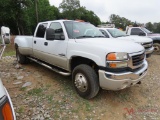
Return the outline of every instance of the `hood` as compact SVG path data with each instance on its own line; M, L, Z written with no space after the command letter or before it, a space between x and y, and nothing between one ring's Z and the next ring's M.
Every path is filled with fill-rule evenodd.
M151 34L147 34L147 36L153 39L155 39L160 40L160 34L158 33L155 33Z
M150 34L146 34L149 36L156 36L160 37L160 34L158 33L152 33Z
M122 37L118 37L118 39L128 40L138 43L145 43L152 42L152 39L147 37L137 36L126 36Z
M115 38L84 38L86 39L82 38L84 39L75 39L76 42L79 43L87 45L90 45L95 47L99 49L103 49L110 52L120 52L133 53L141 51L145 50L144 49L142 46L137 43L131 41L123 40L119 40Z

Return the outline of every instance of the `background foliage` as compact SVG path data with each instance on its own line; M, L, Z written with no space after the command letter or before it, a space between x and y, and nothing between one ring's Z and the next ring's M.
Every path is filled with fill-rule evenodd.
M17 35L18 34L29 35L33 35L36 26L38 22L51 20L64 19L73 19L71 20L80 19L89 22L95 25L96 26L100 24L107 23L114 23L117 28L122 28L124 31L126 27L128 25L135 25L139 24L137 22L133 22L129 20L126 18L114 14L110 15L109 21L105 22L101 22L99 17L93 12L95 11L87 10L86 7L80 5L80 1L78 0L63 0L61 4L60 4L58 8L53 5L52 6L50 5L48 0L1 0L0 3L0 9L1 7L0 14L0 27L3 26L8 26L11 30L11 34ZM148 22L150 23L146 23L146 27L153 32L160 32L160 23L154 23Z

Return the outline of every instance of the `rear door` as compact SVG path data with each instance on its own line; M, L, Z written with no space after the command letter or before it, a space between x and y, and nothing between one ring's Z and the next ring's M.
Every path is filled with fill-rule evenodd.
M45 48L44 44L46 40L45 39L45 33L48 23L40 23L37 28L33 38L33 42L32 40L33 44L32 42L33 47L33 51L34 57L38 58L39 59L44 60L45 56L44 50Z

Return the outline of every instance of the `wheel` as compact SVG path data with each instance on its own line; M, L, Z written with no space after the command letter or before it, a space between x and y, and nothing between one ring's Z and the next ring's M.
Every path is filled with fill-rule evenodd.
M17 61L21 64L25 64L29 62L28 58L20 53L17 47L16 51L16 55Z
M160 53L160 44L158 43L153 43L154 50L153 54L159 55Z
M76 91L81 97L86 99L90 99L94 97L98 94L99 90L99 86L98 77L95 71L90 66L83 64L82 65L78 65L73 71L72 78L73 85Z

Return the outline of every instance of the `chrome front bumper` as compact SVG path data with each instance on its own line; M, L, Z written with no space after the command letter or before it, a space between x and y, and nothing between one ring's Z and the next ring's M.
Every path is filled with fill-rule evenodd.
M145 52L146 56L151 55L153 53L154 49L154 47L153 47L149 49L146 49Z
M133 72L123 72L119 73L107 72L103 70L99 70L99 78L100 86L102 89L111 90L118 90L126 88L134 85L140 81L141 81L141 79L145 76L147 72L148 64L146 60L144 60L143 66L139 69Z

